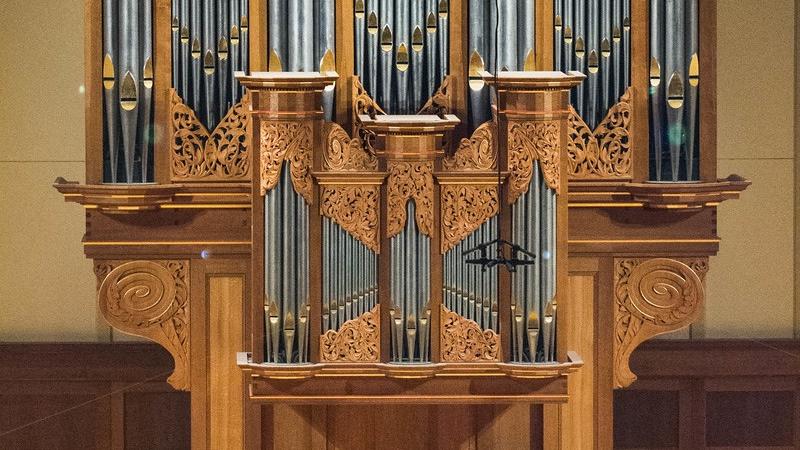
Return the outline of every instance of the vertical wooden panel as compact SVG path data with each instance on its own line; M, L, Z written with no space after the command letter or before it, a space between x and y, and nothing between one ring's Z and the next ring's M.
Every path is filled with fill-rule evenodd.
M477 447L480 450L501 448L506 449L518 449L529 448L531 440L530 431L530 406L526 404L500 405L495 404L475 407L475 411Z
M717 175L716 171L717 157L717 124L716 120L717 108L716 63L717 0L704 0L698 2L699 30L698 28L699 43L698 60L699 58L701 86L700 99L700 180L709 182L716 181Z
M595 308L595 277L591 274L569 275L569 296L572 306L573 319L569 324L567 345L569 350L575 351L583 358L584 364L580 371L569 376L569 387L570 401L564 408L562 429L571 431L564 436L565 447L579 449L594 447L595 398L595 389L594 378L596 372L595 361L595 332L594 328Z
M476 438L474 408L470 406L448 406L437 406L433 407L431 420L435 424L433 430L435 434L434 438L435 442L431 448L457 450L477 450L477 445Z
M648 101L649 95L649 0L631 0L631 59L630 66L633 91L633 114L632 118L633 136L633 181L644 181L649 179L649 105Z
M305 406L275 405L271 407L272 431L271 435L265 435L262 439L263 442L271 441L272 447L277 450L307 450L312 449L312 407Z
M155 69L154 78L154 146L154 180L158 183L169 183L171 178L170 161L170 138L168 130L170 130L170 98L169 91L172 86L171 9L171 0L153 0L155 4L154 13L154 65Z
M352 94L352 85L351 78L354 74L354 9L354 0L341 0L336 2L335 23L336 34L335 39L336 50L335 55L337 72L339 76L335 89L335 121L341 125L346 130L351 130L351 119L350 114Z
M449 35L448 39L449 53L449 62L448 74L455 77L455 83L451 84L453 113L462 121L453 133L453 142L457 142L460 138L468 136L468 128L469 117L467 113L468 109L467 92L468 66L468 60L470 53L468 47L468 7L467 0L450 0L449 5Z
M102 49L102 0L84 0L84 77L85 99L85 139L86 153L85 158L86 184L101 184L103 177L103 126Z
M564 431L561 427L562 423L562 406L558 404L546 404L542 406L543 414L542 422L543 436L543 441L542 448L545 450L573 450L563 445Z
M238 276L211 276L208 280L208 337L211 342L208 359L210 422L210 448L243 449L243 412L244 407L241 393L244 389L240 371L235 362L235 354L243 348L244 296L244 279Z
M535 9L535 28L536 26L535 41L536 53L535 57L537 70L553 70L554 66L554 17L553 0L536 0Z
M249 20L248 24L249 42L249 71L267 71L267 38L268 34L267 5L267 0L249 0Z
M613 354L614 330L614 309L611 305L614 298L613 273L613 258L607 257L600 260L597 275L597 287L595 309L595 339L597 343L594 356L596 370L594 378L595 399L595 449L609 450L613 448L613 416L614 406L613 402L614 382Z

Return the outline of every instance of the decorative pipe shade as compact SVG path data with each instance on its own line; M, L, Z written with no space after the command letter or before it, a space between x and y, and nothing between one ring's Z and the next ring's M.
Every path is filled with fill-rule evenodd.
M429 97L433 95L448 71L448 25L449 5L447 0L355 0L354 17L355 72L365 88L381 107L389 114L412 114L418 111Z
M154 72L153 49L153 19L152 0L104 0L103 5L103 65L104 123L103 180L110 183L137 183L153 181L153 76Z
M699 120L698 108L699 104L698 17L698 0L651 0L650 9L650 179L657 181L692 181L698 179L699 150L698 146Z
M237 71L248 71L248 40L249 23L248 16L248 0L172 0L172 20L173 86L184 102L196 113L198 118L209 130L213 130L229 109L241 99L243 91L232 75Z

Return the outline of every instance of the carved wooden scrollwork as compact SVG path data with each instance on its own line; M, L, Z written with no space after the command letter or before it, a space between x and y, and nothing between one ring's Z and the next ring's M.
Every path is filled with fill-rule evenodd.
M417 114L436 114L448 114L452 112L452 102L450 89L454 78L452 75L446 75L436 92L427 101L418 112Z
M171 90L171 161L172 179L178 181L239 181L248 179L250 175L250 150L247 112L249 108L250 96L246 93L238 104L233 106L211 134L198 119L193 110L187 106L176 92Z
M320 353L322 362L378 362L380 357L380 307L378 304L370 311L363 314L357 318L344 323L338 331L329 330L320 337Z
M690 325L700 314L704 300L704 289L700 275L704 275L708 267L706 258L700 258L686 262L665 258L653 259L615 259L615 301L614 380L616 389L629 386L636 378L629 368L629 358L635 348L649 338Z
M490 329L484 330L475 322L459 315L442 306L441 325L441 360L447 362L490 362L499 360L500 341L497 333Z
M367 151L374 153L373 144L375 137L375 133L365 128L359 119L359 115L365 114L370 116L378 114L385 114L385 112L370 96L361 83L359 77L352 77L352 90L353 136L358 137Z
M569 158L569 173L571 179L626 179L631 177L632 165L631 135L632 99L632 90L631 88L620 98L620 102L610 108L606 116L593 132L570 105L568 141L567 150Z
M311 173L311 157L312 135L311 127L308 123L300 122L262 122L260 132L261 147L260 152L261 171L260 176L261 196L265 194L276 186L280 178L281 169L284 160L288 160L293 185L296 192L303 196L307 203L311 204L313 199L312 193L313 189Z
M556 121L526 121L510 123L508 132L509 146L509 203L514 203L518 197L527 191L532 177L535 159L539 161L539 166L547 185L560 194L560 123Z
M480 227L484 223L499 212L499 201L497 187L492 185L468 185L449 184L441 186L441 249L442 255Z
M188 261L146 261L142 260L122 263L107 274L101 284L98 294L100 311L111 326L125 332L145 337L160 344L171 353L175 361L175 370L167 380L175 389L188 390L190 386L189 369L189 340Z
M379 225L380 187L376 185L324 185L320 192L321 214L332 219L345 230L373 251L379 254Z
M401 232L406 222L406 206L410 198L414 200L416 208L415 218L417 226L420 232L430 237L433 229L433 162L417 162L393 161L388 164L389 174L387 188L388 221L387 226L388 238Z
M360 139L357 136L351 139L340 125L329 121L325 126L323 132L326 137L326 148L323 154L323 166L325 170L336 171L375 171L378 167L378 161L375 155L365 150Z
M462 139L455 153L450 157L443 159L443 166L446 170L455 171L487 171L496 169L497 155L495 142L496 128L496 123L492 121L481 124L474 132L471 137Z

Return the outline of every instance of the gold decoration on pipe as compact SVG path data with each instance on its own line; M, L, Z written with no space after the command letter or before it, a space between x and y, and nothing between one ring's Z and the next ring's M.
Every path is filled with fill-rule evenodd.
M684 89L683 82L679 73L677 71L672 74L667 89L667 102L670 107L674 109L678 109L682 107L684 100Z
M612 30L612 36L613 42L618 43L621 41L621 32L619 26L615 25Z
M575 47L575 54L577 58L581 58L582 59L585 55L585 46L584 41L582 37L578 37L576 40Z
M699 82L699 63L697 54L696 53L692 55L690 62L688 77L690 86L694 87L698 86Z
M336 68L335 59L334 55L331 49L329 47L325 52L320 62L320 73L324 74L330 72L335 72Z
M561 31L562 27L562 18L560 15L556 15L554 19L554 27L556 31Z
M243 33L247 32L249 27L248 21L248 17L244 15L243 14L240 18L240 28Z
M240 39L239 28L235 25L234 24L231 28L230 35L230 39L231 45L235 46L239 44Z
M133 111L137 106L138 98L135 78L129 70L125 76L122 83L120 93L120 104L123 110L128 111Z
M218 46L217 52L219 60L223 61L228 59L228 45L227 40L223 37L221 37L218 42Z
M535 56L534 51L531 47L527 52L524 60L523 71L535 71L536 69Z
M589 73L594 74L599 71L599 63L597 53L594 49L589 53L588 62L588 69Z
M200 42L198 38L195 38L192 43L191 52L192 59L199 59L201 55L201 46Z
M428 14L426 24L426 29L428 33L435 33L437 30L437 22L436 17L432 12Z
M115 82L115 71L112 58L111 58L110 54L106 54L104 59L103 66L103 84L105 89L108 90L113 89Z
M623 28L625 31L629 31L631 27L631 22L629 17L625 17L623 20Z
M448 4L447 0L440 0L438 4L438 14L440 18L445 19L447 18L448 14Z
M371 34L376 34L378 30L378 20L377 16L373 10L369 15L368 17L367 24L367 31Z
M484 62L476 48L471 55L469 65L469 79L468 83L470 88L476 92L484 88L485 82L482 77L481 74L485 67Z
M409 56L408 51L405 45L405 43L401 43L398 48L396 58L396 66L399 71L404 72L408 69L409 65Z
M416 52L421 52L423 49L424 43L422 30L417 25L413 32L411 45L413 50Z
M567 44L571 44L573 40L573 36L571 27L568 24L565 28L564 33L564 42Z
M144 64L143 71L143 86L147 89L152 89L153 85L154 77L152 58L148 57Z
M179 25L179 20L177 16L172 18L171 28L173 33L179 31L180 26Z
M209 50L206 51L203 62L204 73L209 76L214 74L216 67L213 53Z
M281 62L280 57L275 49L273 48L270 53L268 68L268 72L282 72L282 66Z
M651 59L649 75L650 83L651 86L656 87L660 85L661 77L661 70L660 65L658 61L654 56Z
M392 37L392 33L388 25L385 25L381 34L381 39L380 44L381 50L388 53L392 50L393 44Z
M356 0L354 8L354 13L356 18L359 19L363 19L365 14L365 9L364 0Z
M187 26L183 26L181 29L180 34L180 42L183 44L188 44L189 42L189 30Z
M601 43L601 56L605 58L609 57L611 53L611 46L609 40L606 38L604 38Z

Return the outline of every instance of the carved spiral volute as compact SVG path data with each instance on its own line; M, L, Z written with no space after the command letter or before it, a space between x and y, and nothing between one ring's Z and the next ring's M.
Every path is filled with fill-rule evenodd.
M166 267L149 261L135 261L123 264L110 272L103 282L100 289L105 301L100 302L100 307L105 317L115 328L135 330L141 328L147 328L171 317L178 306L176 302L176 286L171 273Z
M696 306L703 288L702 283L697 274L687 265L677 261L661 258L657 258L645 261L631 269L628 280L627 293L628 310L634 315L641 319L659 325L671 325L679 323L696 311Z

